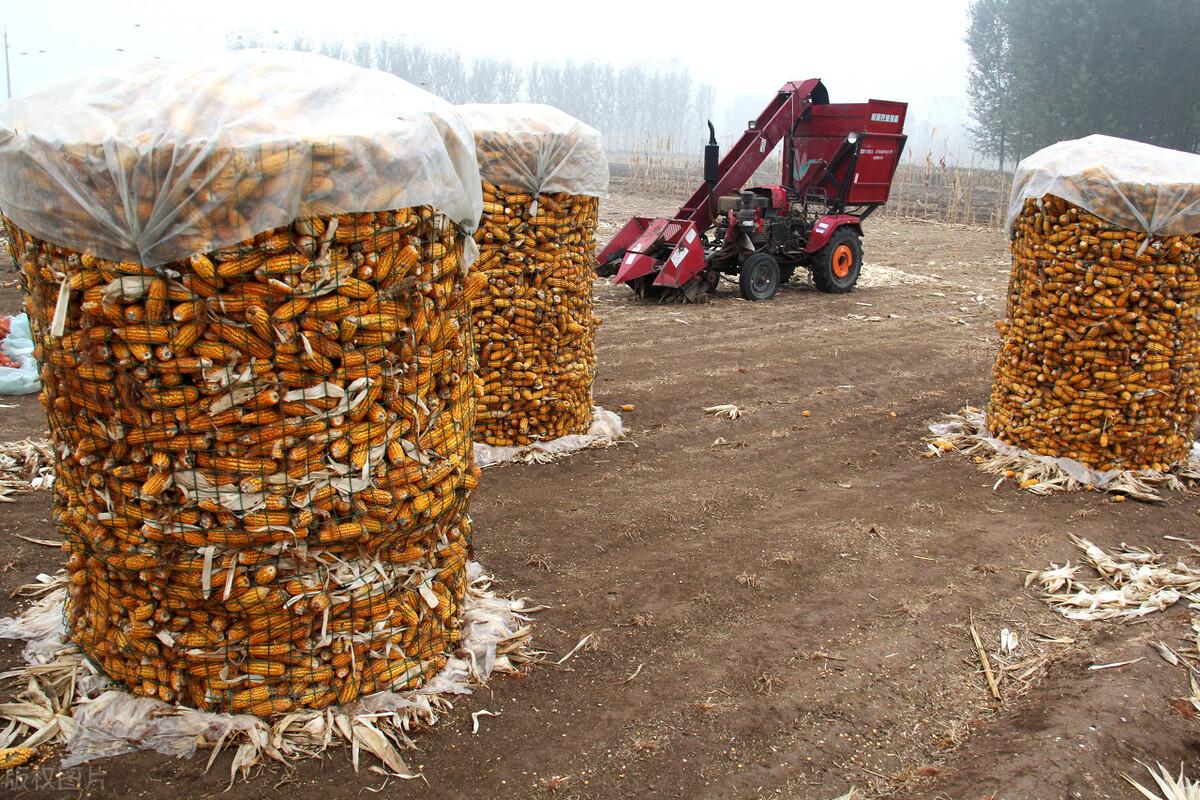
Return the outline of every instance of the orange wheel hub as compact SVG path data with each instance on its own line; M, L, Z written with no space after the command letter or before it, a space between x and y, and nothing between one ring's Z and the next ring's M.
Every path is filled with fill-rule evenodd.
M840 244L835 249L832 255L832 271L835 277L840 278L845 278L850 274L854 261L854 255L853 250L849 244Z

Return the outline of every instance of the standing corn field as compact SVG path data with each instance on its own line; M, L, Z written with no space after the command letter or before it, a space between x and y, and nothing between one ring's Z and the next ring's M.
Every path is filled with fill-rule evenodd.
M592 417L592 389L595 373L595 332L598 322L593 312L592 288L599 198L607 193L608 171L598 132L556 109L532 104L459 106L474 131L483 185L483 215L476 239L481 250L477 268L489 280L474 306L474 331L479 363L481 394L475 433L478 441L491 446L518 446L586 432Z
M1008 218L1013 234L1013 268L987 420L987 427L999 440L1037 454L1071 459L1101 472L1129 470L1165 472L1187 461L1200 419L1200 236L1200 157L1102 136L1053 145L1019 164Z
M482 281L468 276L460 225L473 225L481 203L471 134L450 106L393 77L305 54L242 52L221 61L175 61L102 76L11 104L0 121L0 197L12 250L27 291L52 439L58 453L53 510L68 558L67 633L107 675L139 694L202 708L267 715L346 702L363 694L418 685L436 672L459 637L470 531L467 502L478 475L470 451L476 387L467 310Z

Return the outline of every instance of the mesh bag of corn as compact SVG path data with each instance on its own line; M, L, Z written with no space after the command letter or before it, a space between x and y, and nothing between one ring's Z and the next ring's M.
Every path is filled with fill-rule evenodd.
M1163 473L1189 464L1200 413L1200 156L1108 137L1096 136L1052 145L1022 161L1016 172L1009 214L1013 262L1005 320L999 323L1001 342L986 419L987 430L1001 442L1036 455L1053 457L1086 467L1080 482L1100 484L1125 471Z
M467 498L478 477L470 447L476 392L468 313L474 276L468 273L482 194L470 130L449 105L389 75L308 54L241 51L215 59L166 61L106 74L10 104L0 112L0 205L27 296L56 461L54 520L65 541L68 577L66 633L106 675L140 695L211 710L268 715L344 702L380 690L413 687L437 672L460 637L470 535Z
M474 330L481 389L475 432L477 443L495 447L523 446L587 433L593 417L592 392L596 364L594 340L598 321L593 312L592 289L598 204L607 191L608 167L598 132L555 108L534 104L466 105L457 107L474 131L483 188L483 216L475 236L480 252L477 268L489 282L474 303Z

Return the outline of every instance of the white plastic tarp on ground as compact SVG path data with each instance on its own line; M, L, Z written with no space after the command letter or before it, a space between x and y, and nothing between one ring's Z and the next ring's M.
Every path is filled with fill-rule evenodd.
M999 440L987 432L985 415L982 410L969 406L949 416L946 422L932 424L927 427L932 434L949 442L954 449L971 457L984 471L1002 475L997 487L1008 475L1019 472L1022 485L1028 478L1030 490L1040 494L1090 487L1105 491L1128 495L1137 499L1152 502L1161 501L1160 488L1183 490L1186 486L1183 480L1200 480L1200 442L1194 442L1187 460L1165 473L1152 470L1098 470L1074 459L1037 454ZM940 454L940 450L934 442L929 445Z
M0 350L11 359L19 364L19 367L0 367L0 395L22 395L40 392L40 378L37 363L33 355L34 348L27 314L22 313L11 318L10 329L8 334L0 345Z
M47 676L59 669L70 695L50 699L40 687L40 701L0 705L0 720L46 720L42 732L33 734L35 743L61 741L67 744L61 767L140 750L153 750L170 756L189 757L200 747L237 746L231 773L241 772L267 758L283 762L318 754L334 744L350 744L356 768L360 749L374 754L398 777L416 777L399 755L414 724L431 724L449 708L453 695L468 694L495 673L511 673L531 658L529 614L534 611L523 600L498 597L490 588L490 579L478 562L468 562L462 640L441 671L423 686L404 692L380 691L347 705L317 710L301 709L270 721L244 714L211 713L134 695L115 686L84 659L78 648L64 641L65 578L40 575L43 596L17 618L0 618L0 638L26 640L25 659L32 668L27 677ZM12 739L13 729L0 730L0 745L32 746L28 740Z
M475 442L474 452L477 465L482 469L504 463L521 462L546 462L586 448L608 446L625 438L620 415L597 406L593 410L593 419L586 434L567 435L556 439L523 446L493 446Z

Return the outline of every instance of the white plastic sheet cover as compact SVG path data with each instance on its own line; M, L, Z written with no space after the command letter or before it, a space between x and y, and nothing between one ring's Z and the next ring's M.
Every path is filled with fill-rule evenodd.
M537 441L525 446L493 446L476 441L473 446L476 464L482 469L506 463L545 463L586 448L611 446L626 438L621 417L617 414L594 405L592 420L586 433L567 435L548 441Z
M465 104L457 107L475 132L483 178L497 185L504 184L524 187L533 194L558 192L604 198L608 195L609 171L600 132L556 108L540 104L519 103L515 104Z
M244 49L112 69L0 107L0 209L20 227L45 240L114 260L135 261L152 266L228 246L306 215L380 211L430 204L469 231L475 229L483 207L473 134L451 105L390 74L360 68L316 54Z
M1200 233L1200 155L1102 135L1093 135L1080 139L1060 142L1040 150L1019 162L1015 173L1006 223L1009 233L1027 198L1039 198L1047 194L1058 196L1121 228L1157 235L1176 235Z
M0 344L0 350L10 358L18 363L18 367L0 367L0 395L23 395L39 392L41 387L37 362L33 354L35 348L32 338L28 316L25 312L11 318L9 333Z

